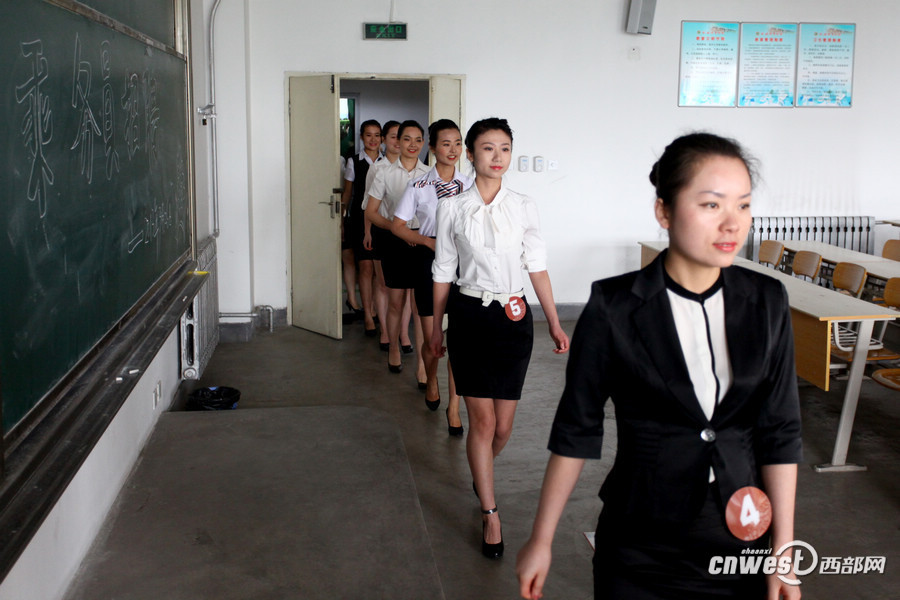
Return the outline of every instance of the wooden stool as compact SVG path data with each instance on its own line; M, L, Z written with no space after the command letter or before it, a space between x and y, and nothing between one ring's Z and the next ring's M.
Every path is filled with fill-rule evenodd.
M872 375L872 379L878 383L896 391L900 391L900 368L877 369Z

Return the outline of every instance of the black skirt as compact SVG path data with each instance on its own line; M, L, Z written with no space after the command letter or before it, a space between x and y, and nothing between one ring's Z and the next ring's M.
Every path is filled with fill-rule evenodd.
M428 247L423 245L417 245L414 249L416 274L415 279L414 291L417 311L420 316L428 317L433 315L433 286L432 267L435 255L434 251Z
M765 575L710 575L709 568L711 557L719 556L740 556L745 549L768 547L767 535L752 542L745 542L733 536L727 527L717 488L714 482L709 488L702 510L692 523L683 527L655 525L603 511L600 516L596 533L596 550L593 561L595 600L706 600L721 599L760 600L765 598Z
M533 319L530 308L523 297L526 308L526 316L517 322L508 318L504 307L495 301L485 308L481 299L462 295L457 287L453 285L448 302L448 321L447 346L458 394L462 396L514 400L520 400L526 372L531 357L533 342Z
M394 289L413 289L416 283L417 265L417 259L414 246L410 246L406 241L397 237L387 230L381 230L381 234L378 239L378 252L381 258L384 277L386 287Z

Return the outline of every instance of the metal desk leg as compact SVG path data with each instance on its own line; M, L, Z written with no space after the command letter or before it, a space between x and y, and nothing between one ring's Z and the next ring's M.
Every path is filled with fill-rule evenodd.
M846 459L858 402L861 385L866 363L866 359L874 321L870 319L861 320L853 355L853 359L850 366L846 389L831 463L820 465L813 467L818 472L851 471L862 471L867 469L862 465L847 464Z

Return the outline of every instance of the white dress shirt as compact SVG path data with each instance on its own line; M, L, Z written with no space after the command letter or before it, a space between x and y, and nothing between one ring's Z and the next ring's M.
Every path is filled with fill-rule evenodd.
M403 166L401 160L399 159L393 163L377 170L371 185L367 192L369 196L381 201L378 210L379 214L388 220L392 220L396 206L402 197L409 182L427 173L429 168L418 159L415 167L410 172ZM407 226L414 229L418 227L418 222L413 219L407 222Z
M438 173L436 168L432 168L427 174L410 182L395 209L394 216L408 222L413 219L417 219L419 226L419 233L424 236L431 237L436 236L436 210L439 200L436 185L455 184L455 190L449 197L460 193L472 185L472 179L455 170L454 175L450 182L444 182Z
M507 294L519 292L524 288L524 271L537 272L546 271L546 247L540 235L537 207L531 198L502 187L490 204L485 204L475 184L459 195L441 200L437 209L437 225L436 254L432 269L434 282L453 283L459 268L458 285L477 291Z

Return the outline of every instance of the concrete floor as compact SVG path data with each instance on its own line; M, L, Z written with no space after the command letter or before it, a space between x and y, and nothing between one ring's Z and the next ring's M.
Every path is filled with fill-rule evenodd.
M225 413L173 413L165 414L68 594L67 599L250 598L388 598L507 599L517 597L514 557L529 533L548 453L545 449L550 424L563 383L565 357L553 355L543 323L536 323L536 345L511 441L496 462L496 487L507 553L499 562L480 556L480 520L466 460L464 439L448 437L443 409L429 413L415 384L413 355L404 357L404 373L390 375L376 339L363 337L361 324L345 325L345 339L339 342L291 327L258 334L248 343L220 344L201 384L234 386L243 392L238 410ZM897 599L900 577L900 395L865 380L848 460L869 466L866 472L817 474L809 466L829 461L842 400L843 382L835 382L829 394L801 383L806 464L800 467L796 537L812 545L821 557L885 556L884 574L810 574L803 579L804 598ZM615 445L614 423L607 423L607 458L588 464L563 517L554 546L554 564L544 592L547 599L591 599L591 550L582 533L593 530L600 507L597 490L610 465ZM228 464L220 472L208 467L217 461ZM349 442L334 447L334 437ZM198 478L203 464L210 472Z

